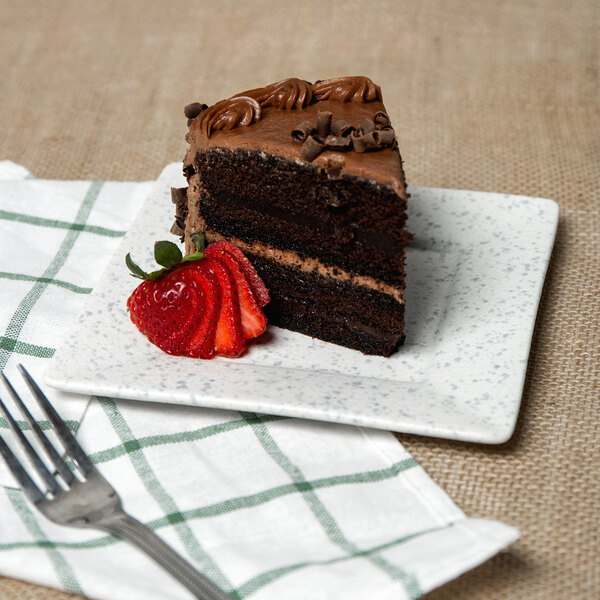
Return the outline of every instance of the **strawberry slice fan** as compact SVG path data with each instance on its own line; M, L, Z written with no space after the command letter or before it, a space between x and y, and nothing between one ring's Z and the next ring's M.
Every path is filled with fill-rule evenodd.
M169 354L208 359L216 355L238 357L247 349L248 341L261 335L266 330L267 320L262 309L269 301L269 292L251 263L237 247L225 240L214 242L205 247L203 235L196 234L192 237L198 251L184 257L176 244L168 241L156 242L154 248L155 260L162 268L149 273L144 272L127 253L126 263L133 276L143 280L127 300L127 307L132 321L150 342Z

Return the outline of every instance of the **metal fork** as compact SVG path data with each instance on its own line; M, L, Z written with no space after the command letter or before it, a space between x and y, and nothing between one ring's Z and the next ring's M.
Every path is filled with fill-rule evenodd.
M65 455L76 464L79 476L76 476L43 432L5 375L0 373L6 387L44 449L48 457L56 468L56 472L51 473L16 423L0 398L0 407L31 463L45 484L45 489L41 490L29 475L0 435L0 452L26 496L49 520L62 525L103 530L131 542L146 553L169 572L197 598L204 600L231 600L230 596L224 593L163 541L149 528L123 511L120 498L114 489L97 470L58 414L30 375L22 365L18 365L20 373L64 446Z

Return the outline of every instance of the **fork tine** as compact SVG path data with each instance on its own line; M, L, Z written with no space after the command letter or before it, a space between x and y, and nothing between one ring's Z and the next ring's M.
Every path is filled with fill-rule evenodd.
M55 410L45 395L41 390L22 364L18 364L18 368L26 383L42 409L50 421L59 437L63 443L70 457L75 460L84 474L90 474L95 468L62 419Z
M36 504L43 500L45 497L23 467L17 458L0 435L0 451L7 465L23 491L32 503Z
M42 478L52 493L56 493L60 489L57 483L37 453L23 433L1 399L0 400L0 409L8 421L9 425L22 447L26 453L29 460L38 473ZM7 378L2 374L3 379Z
M33 431L64 481L69 485L74 481L75 477L70 469L43 432L18 394L4 373L0 373L2 380L20 411L29 423Z

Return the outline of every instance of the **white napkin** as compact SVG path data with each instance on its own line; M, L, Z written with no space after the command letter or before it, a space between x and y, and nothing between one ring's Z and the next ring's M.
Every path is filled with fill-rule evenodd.
M103 473L121 495L125 509L150 526L234 598L265 600L414 599L491 557L519 537L516 529L492 520L467 518L388 432L252 414L83 397L47 389L48 395ZM0 161L0 353L0 366L26 396L14 368L22 361L38 381L67 327L82 308L83 302L150 189L148 183L36 181L20 166ZM100 532L65 528L51 523L29 505L2 464L0 469L0 574L107 600L189 599L190 594L136 548ZM4 420L0 420L0 433L14 449L15 444Z

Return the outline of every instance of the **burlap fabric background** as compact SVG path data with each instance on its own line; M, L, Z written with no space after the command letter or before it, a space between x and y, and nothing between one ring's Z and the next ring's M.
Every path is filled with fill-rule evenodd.
M501 519L520 528L523 536L509 551L429 595L430 600L589 599L600 597L599 377L600 251L600 180L599 57L600 5L596 0L499 2L424 0L417 2L281 2L210 2L176 1L53 2L0 0L0 157L24 164L38 176L50 178L154 179L165 164L183 158L186 124L181 109L190 101L212 102L242 90L294 75L311 80L343 74L366 74L379 83L398 135L410 184L515 193L553 198L560 204L562 219L538 318L519 423L513 439L502 447L488 447L401 435L402 442L469 515ZM0 597L6 600L69 598L66 594L0 578Z

